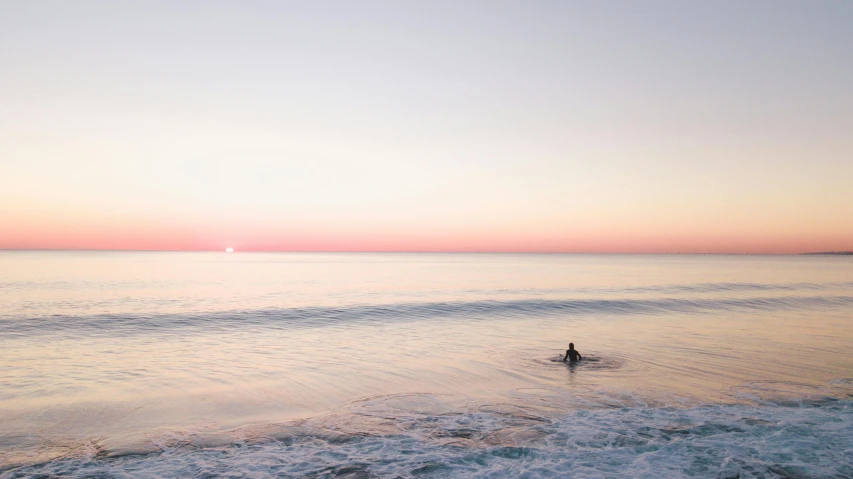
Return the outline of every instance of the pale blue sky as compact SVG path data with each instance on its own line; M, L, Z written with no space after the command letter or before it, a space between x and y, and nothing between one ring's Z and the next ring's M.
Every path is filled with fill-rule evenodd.
M682 251L711 234L723 249L752 249L776 250L853 245L853 1L374 2L0 2L0 230L19 230L24 217L32 237L47 233L60 216L96 233L101 224L131 217L168 230L166 224L188 224L219 241L251 241L292 232L314 237L381 234L406 238L440 230L435 244L527 234L530 245L539 240L586 250L608 235Z

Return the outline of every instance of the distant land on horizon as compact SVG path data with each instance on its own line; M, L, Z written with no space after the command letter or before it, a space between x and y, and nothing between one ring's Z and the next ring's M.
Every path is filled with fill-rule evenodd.
M805 255L853 255L853 251L832 251L828 252L814 252L802 253Z

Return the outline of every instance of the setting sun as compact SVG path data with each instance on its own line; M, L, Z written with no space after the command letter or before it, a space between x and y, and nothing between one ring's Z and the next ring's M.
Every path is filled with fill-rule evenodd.
M232 253L234 252L234 248L230 247L227 247L225 250L226 253Z

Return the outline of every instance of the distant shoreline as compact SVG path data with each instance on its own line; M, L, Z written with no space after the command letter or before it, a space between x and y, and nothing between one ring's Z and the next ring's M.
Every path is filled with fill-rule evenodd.
M853 251L839 251L835 252L817 252L801 253L804 255L853 255Z

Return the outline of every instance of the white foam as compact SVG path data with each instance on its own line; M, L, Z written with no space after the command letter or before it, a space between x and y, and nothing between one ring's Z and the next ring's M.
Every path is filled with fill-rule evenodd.
M178 444L154 454L106 458L92 456L67 459L5 471L0 478L52 475L67 477L302 477L553 477L607 478L612 477L730 477L751 478L774 477L847 477L853 474L853 400L827 400L807 406L763 405L722 405L682 408L641 407L585 410L547 416L532 414L519 407L490 406L445 408L436 400L422 401L430 407L411 407L411 400L397 397L378 405L375 400L349 414L317 419L275 439L249 439L218 447Z

